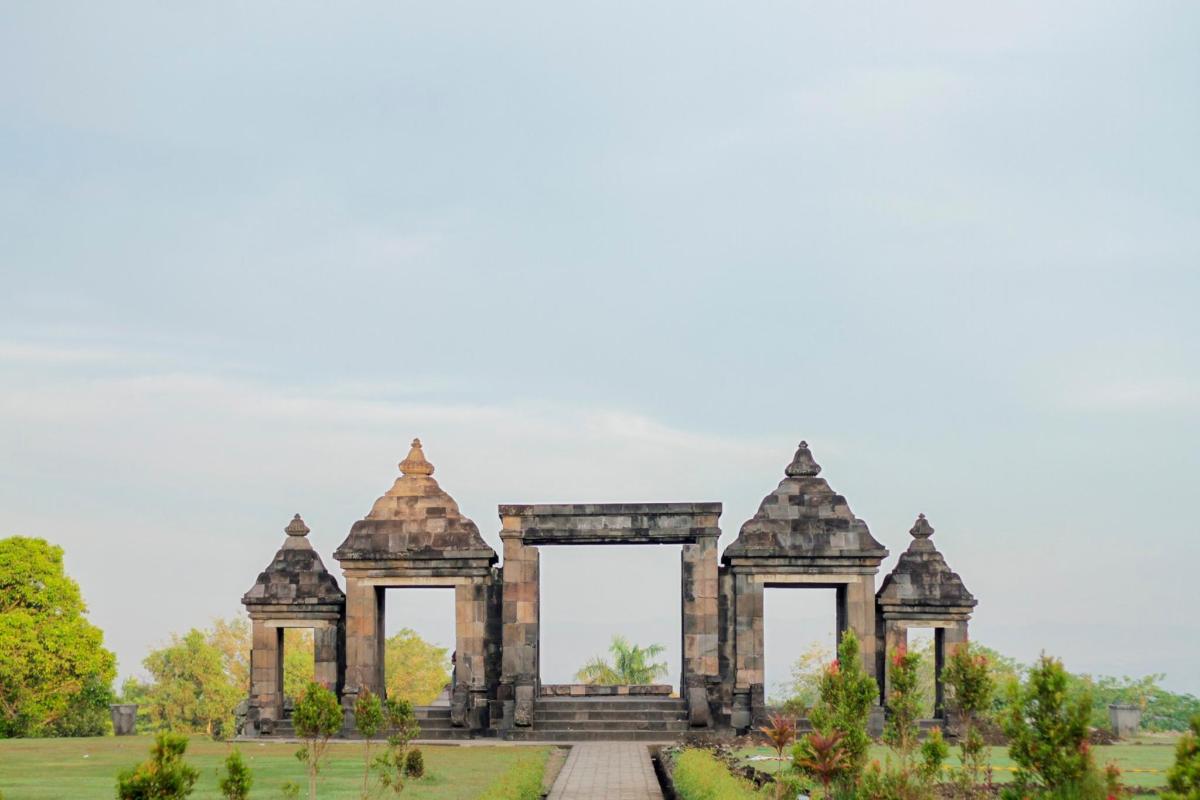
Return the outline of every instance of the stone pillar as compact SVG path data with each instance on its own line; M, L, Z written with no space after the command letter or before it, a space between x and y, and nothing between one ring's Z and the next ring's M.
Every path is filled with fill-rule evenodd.
M270 732L271 723L282 718L283 686L283 629L269 626L262 620L254 619L252 623L252 647L250 657L250 669L251 677L249 718L259 732Z
M314 641L314 681L339 694L341 687L341 637L338 623L330 623L326 625L314 627L313 631Z
M539 552L536 547L525 547L518 534L509 534L509 525L519 524L519 520L506 518L502 535L504 548L502 618L502 638L503 642L501 690L505 704L505 721L517 726L532 726L539 681L539 614L540 610L539 571Z
M345 663L345 700L350 706L363 687L382 697L385 686L382 652L384 645L381 634L382 621L380 590L363 579L347 575L346 584Z
M488 607L487 587L483 579L475 578L469 583L459 583L455 587L456 625L456 661L455 684L452 688L451 714L453 725L478 730L488 727L486 668L487 621Z
M881 676L883 689L883 701L886 705L890 692L890 656L899 646L907 646L907 629L904 624L894 620L887 620L884 624L884 634L882 666L883 671Z
M763 610L763 584L757 581L752 574L735 573L734 580L735 650L734 719L732 723L735 728L743 728L762 718L765 713L764 673Z
M854 632L859 641L864 669L872 676L876 676L876 647L877 649L874 575L862 575L846 586L846 600L845 604L846 626Z
M948 658L958 646L968 641L967 634L967 621L961 620L944 627L935 628L934 635L935 673L934 679L935 685L935 703L934 714L935 718L945 720L948 716L946 712L944 684L942 673Z
M705 536L694 543L684 544L681 549L683 664L680 686L681 692L688 701L690 723L695 727L710 726L712 714L709 696L710 689L715 692L719 678L718 595L718 559L716 537Z

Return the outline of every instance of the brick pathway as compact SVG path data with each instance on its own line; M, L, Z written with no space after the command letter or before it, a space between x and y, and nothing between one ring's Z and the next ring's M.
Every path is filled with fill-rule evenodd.
M661 800L662 795L646 745L630 742L599 742L574 745L549 795L549 800Z

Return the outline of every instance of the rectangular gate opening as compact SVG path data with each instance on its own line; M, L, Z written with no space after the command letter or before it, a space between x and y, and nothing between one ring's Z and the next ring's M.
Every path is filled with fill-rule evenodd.
M577 673L597 657L613 668L619 667L610 649L615 636L623 637L629 644L644 647L660 644L664 650L647 661L666 664L666 672L648 682L670 685L678 689L683 647L682 640L680 586L680 548L676 546L606 545L598 546L541 547L540 674L542 684L572 684L584 682Z
M455 590L449 587L389 588L383 589L384 678L389 696L408 700L415 706L448 705L456 636Z
M790 713L801 714L816 700L816 686L819 675L836 656L837 616L837 590L832 588L814 588L799 586L768 586L763 595L764 689L768 706L787 706Z

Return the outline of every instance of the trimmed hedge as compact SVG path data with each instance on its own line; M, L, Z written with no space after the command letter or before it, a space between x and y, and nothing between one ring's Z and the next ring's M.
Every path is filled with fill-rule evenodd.
M505 773L490 785L480 797L480 800L540 800L545 767L545 755L537 755L519 760Z
M761 796L750 783L731 774L724 764L706 750L686 749L675 758L672 776L675 790L680 800L752 800Z

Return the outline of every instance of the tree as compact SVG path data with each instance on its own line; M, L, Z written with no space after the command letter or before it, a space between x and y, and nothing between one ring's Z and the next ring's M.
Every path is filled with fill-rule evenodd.
M357 698L354 706L355 724L358 733L364 738L364 770L362 792L362 799L366 800L370 797L369 785L371 762L371 749L372 741L379 732L384 722L383 704L378 696L365 687Z
M965 642L952 649L943 672L943 679L948 691L948 708L957 728L961 767L955 772L954 781L958 790L964 797L989 796L991 779L989 751L980 727L989 720L992 712L995 684L990 659L976 645Z
M1190 722L1190 731L1182 736L1177 743L1174 763L1167 773L1167 791L1162 794L1163 800L1200 800L1200 714L1196 714Z
M1043 654L1031 669L1024 685L1010 684L1008 705L1001 719L1003 729L1009 740L1009 754L1018 767L1013 783L1015 793L1029 794L1045 791L1085 797L1093 794L1097 774L1088 743L1091 697L1087 690L1068 692L1069 677L1061 661Z
M173 730L202 731L210 735L231 731L232 710L244 694L230 680L221 651L210 643L204 632L193 628L184 637L173 636L171 645L150 653L142 663L155 680L146 693L152 721Z
M388 698L383 705L386 728L388 732L387 745L383 752L376 758L374 765L379 778L380 785L398 795L403 792L405 784L404 778L410 774L409 755L409 742L418 736L420 731L411 704L402 699ZM419 767L423 773L423 761Z
M116 672L115 655L103 647L103 633L85 618L87 610L76 582L64 574L63 550L39 538L13 537L0 541L0 737L43 735L47 733L94 734L96 723L103 724Z
M168 732L159 732L151 751L151 759L132 769L123 771L118 775L117 792L119 800L177 800L190 795L199 776L199 771L182 761L188 744L187 736Z
M385 672L388 697L403 699L416 706L428 705L434 701L450 681L448 649L438 647L422 639L415 631L405 628L386 640L385 647Z
M250 669L249 656L252 645L252 632L248 621L241 616L227 619L214 619L212 628L207 634L208 642L221 653L223 667L231 682L240 691L248 694L250 685Z
M305 628L286 628L284 632L284 695L296 699L315 678L314 639L312 630Z
M786 713L796 715L807 715L808 711L818 700L820 680L825 667L831 659L832 654L828 648L818 642L813 642L808 647L791 666L791 680L779 687L787 694L781 709Z
M247 800L253 781L252 773L242 757L239 750L233 749L224 761L225 773L219 778L219 787L225 800Z
M623 636L613 636L609 651L614 658L611 664L601 656L597 656L585 664L576 674L575 679L587 684L608 685L630 685L651 684L656 679L666 675L668 668L666 662L654 662L650 660L664 653L665 649L661 644L654 644L644 647L630 644Z
M866 730L870 712L878 696L878 686L874 678L864 671L857 637L851 629L842 635L838 648L838 658L830 664L821 678L818 701L811 710L810 721L816 731L827 737L836 732L842 732L840 746L846 753L849 764L846 780L852 782L861 772L866 761L870 740Z
M304 747L296 753L297 758L306 764L308 775L310 800L317 800L317 777L328 746L329 739L340 731L343 723L342 709L334 693L317 682L311 682L298 699L293 710L292 721L297 736L305 741Z

